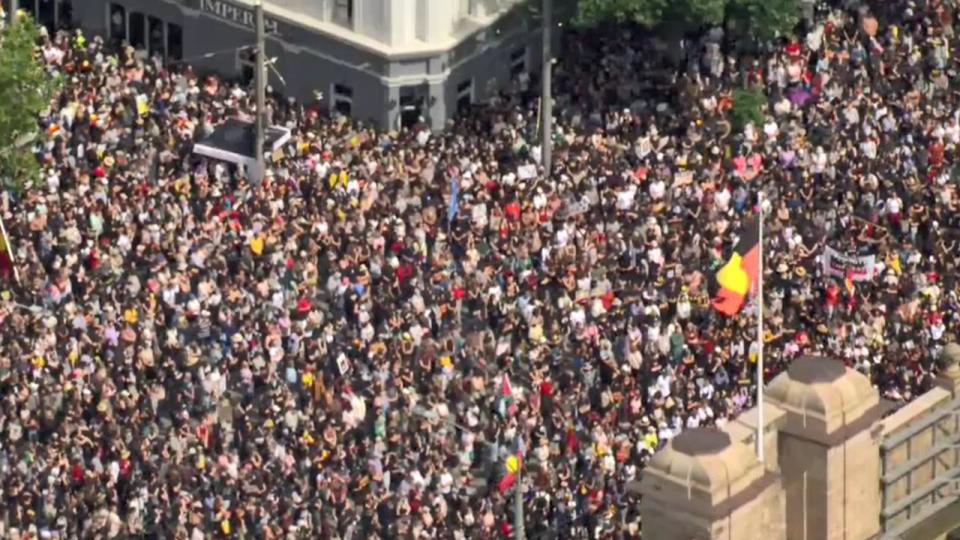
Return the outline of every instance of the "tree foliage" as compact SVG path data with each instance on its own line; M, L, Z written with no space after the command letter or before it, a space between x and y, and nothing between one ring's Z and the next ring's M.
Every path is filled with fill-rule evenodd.
M732 102L731 117L733 128L737 130L743 129L749 122L756 126L763 125L764 117L763 107L767 104L767 97L760 88L753 87L737 90L733 93Z
M618 22L635 22L648 27L657 26L663 21L670 5L670 0L579 0L577 22L583 25L593 25L610 20Z
M633 22L649 28L685 31L707 26L713 26L729 22L733 24L740 36L760 41L769 40L779 34L788 34L798 22L800 10L799 0L576 0L578 4L577 22L581 25L596 25L607 21Z
M38 178L39 166L34 156L29 152L17 147L24 138L38 129L38 115L47 109L59 86L59 79L45 68L36 46L40 30L30 18L22 18L17 25L4 27L0 33L0 175L7 186L21 186Z
M779 35L789 34L798 24L800 17L800 7L797 0L730 0L728 7L731 21L736 25L737 34L743 37L748 37L760 42L772 40Z

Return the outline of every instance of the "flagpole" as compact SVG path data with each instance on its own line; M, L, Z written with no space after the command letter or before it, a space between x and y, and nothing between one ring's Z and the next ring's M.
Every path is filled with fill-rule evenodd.
M523 503L522 470L526 464L525 456L520 456L519 467L516 473L516 479L514 497L514 536L515 540L525 540L525 524ZM520 455L521 439L522 435L518 435L517 440L517 454Z
M760 189L758 196L758 247L759 253L758 257L757 288L757 339L758 347L756 375L757 383L757 389L756 406L758 411L756 433L756 452L758 460L762 463L764 462L764 439L763 435L764 429L764 351L763 328L763 295L764 265L763 261L764 251L763 233L764 227L763 202L763 193Z
M18 286L21 286L21 282L13 247L7 233L2 215L0 215L0 231L6 250L13 272L15 281ZM4 211L0 208L0 214Z

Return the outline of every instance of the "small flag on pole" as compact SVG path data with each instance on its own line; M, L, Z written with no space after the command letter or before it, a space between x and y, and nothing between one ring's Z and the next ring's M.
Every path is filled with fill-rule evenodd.
M845 272L844 283L845 287L849 295L853 295L855 292L855 287L853 277L853 271L848 269L846 273Z
M509 489L515 485L519 471L522 466L522 454L518 455L511 455L506 458L505 465L506 475L505 473L498 484L498 488L501 494L506 493Z
M4 237L0 237L0 278L7 279L12 276L13 270L13 265L8 250L6 242Z
M450 190L451 192L449 205L447 215L448 222L452 222L455 218L458 211L459 185L459 178L455 175L451 177L451 183Z
M20 277L15 263L14 256L5 225L2 217L0 217L0 279L7 280L12 276L17 284L20 285Z
M503 494L509 491L514 485L516 481L516 473L509 473L504 475L498 484L498 489L502 495Z
M517 410L517 406L514 402L514 398L511 385L509 379L505 373L502 377L501 381L498 404L498 411L502 417L514 414Z

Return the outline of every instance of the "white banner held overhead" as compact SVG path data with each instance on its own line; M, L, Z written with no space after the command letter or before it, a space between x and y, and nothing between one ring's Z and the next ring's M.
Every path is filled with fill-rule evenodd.
M849 274L853 281L865 281L873 279L876 274L876 255L853 256L845 255L826 245L822 257L823 270L826 275L845 278Z

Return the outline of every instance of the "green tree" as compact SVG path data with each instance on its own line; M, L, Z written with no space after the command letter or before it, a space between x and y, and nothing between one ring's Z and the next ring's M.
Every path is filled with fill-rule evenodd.
M758 42L769 41L779 36L790 34L799 22L801 12L798 0L731 0L728 6L729 20L733 23L735 35L743 39L751 39Z
M673 34L706 26L714 26L726 22L734 24L738 37L759 41L765 41L792 31L798 21L800 13L799 0L576 0L578 11L577 23L588 27L609 21L637 23L648 28L665 31ZM569 0L555 0L561 3Z
M38 115L47 109L59 86L59 78L46 70L36 45L39 37L39 28L30 18L21 18L17 25L4 27L0 33L0 176L6 186L17 187L36 181L39 177L39 165L33 155L19 147L24 145L38 129Z
M635 22L644 26L651 27L657 26L663 22L671 4L671 0L579 0L578 8L577 21L580 25L589 26L596 25L606 21L625 22Z
M767 104L768 100L766 96L760 88L756 87L751 87L737 90L733 93L732 100L731 118L733 128L739 131L749 123L757 127L762 126L764 119L764 108Z

